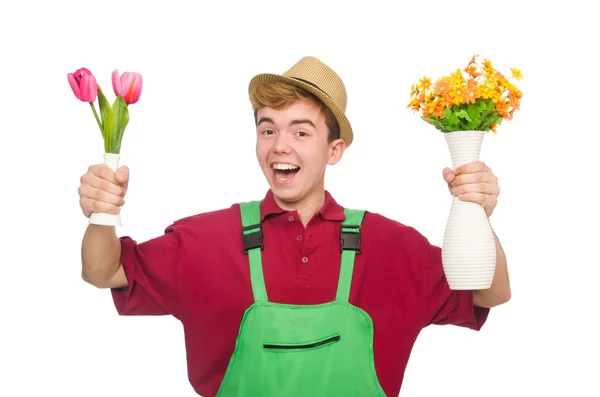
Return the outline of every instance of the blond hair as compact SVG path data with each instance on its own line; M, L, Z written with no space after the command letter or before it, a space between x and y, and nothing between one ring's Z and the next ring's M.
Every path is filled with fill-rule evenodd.
M254 113L255 123L257 122L257 112L259 108L267 107L278 110L286 107L299 100L306 100L318 106L325 115L325 122L328 129L328 142L338 139L340 134L340 128L336 118L328 107L314 95L300 88L296 87L280 82L271 82L258 86L250 95L250 99Z

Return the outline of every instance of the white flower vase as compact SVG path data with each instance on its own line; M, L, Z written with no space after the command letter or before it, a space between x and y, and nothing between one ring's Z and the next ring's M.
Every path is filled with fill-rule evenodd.
M121 218L120 214L100 213L92 213L89 219L89 223L98 225L115 226L122 226ZM118 168L119 164L120 156L119 154L111 153L104 153L104 162L114 173Z
M442 259L443 267L450 289L455 290L478 290L490 288L493 278L496 265L496 247L491 225L483 207L478 203L462 201L456 196L452 196L452 203L446 226L442 247ZM458 131L444 134L450 152L453 168L479 160L481 146L486 131Z

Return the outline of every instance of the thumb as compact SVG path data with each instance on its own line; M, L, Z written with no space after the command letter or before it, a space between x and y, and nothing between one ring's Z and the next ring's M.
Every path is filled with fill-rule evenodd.
M450 184L451 183L454 181L455 177L455 171L452 169L447 167L443 169L443 177L446 182Z
M126 166L122 166L117 169L117 170L115 174L115 178L119 183L123 184L128 182L129 176L129 168Z

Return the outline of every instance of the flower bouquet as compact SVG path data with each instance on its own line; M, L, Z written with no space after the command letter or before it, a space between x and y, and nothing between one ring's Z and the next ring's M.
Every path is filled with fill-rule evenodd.
M142 93L143 81L141 74L133 72L126 72L119 76L118 70L114 70L112 74L112 84L116 98L111 106L92 73L87 68L82 68L67 74L68 81L75 95L80 101L89 103L104 141L104 163L115 172L119 166L121 144L125 129L129 121L129 114L128 105L138 102ZM120 226L121 222L120 214L94 213L90 216L90 223L103 225ZM97 98L100 112L100 118L94 104Z
M434 84L427 75L411 87L410 102L407 107L421 114L421 118L443 133L448 146L454 170L467 163L479 161L481 145L485 134L489 132L497 133L497 129L503 120L511 120L515 111L520 109L521 92L511 80L522 80L522 72L516 68L511 68L512 76L508 78L494 68L491 62L486 59L480 64L475 54L464 69L457 68L454 72L440 78ZM476 203L463 201L453 196L442 245L442 262L450 288L455 290L462 289L475 290L490 288L493 279L496 261L495 239L486 213L482 206Z

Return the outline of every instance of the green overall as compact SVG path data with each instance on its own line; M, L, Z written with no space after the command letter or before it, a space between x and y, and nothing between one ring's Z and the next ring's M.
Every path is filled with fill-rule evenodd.
M249 259L251 282L255 302L244 314L233 354L217 396L222 397L246 396L255 397L285 397L308 396L315 397L362 396L374 397L386 396L378 381L374 366L373 351L373 323L367 313L348 303L356 252L360 252L360 226L365 211L345 209L346 219L343 223L341 236L342 250L341 266L336 298L332 302L316 305L300 305L278 304L268 301L262 268L261 255L263 244L258 200L246 203L240 203L243 227L242 234Z

